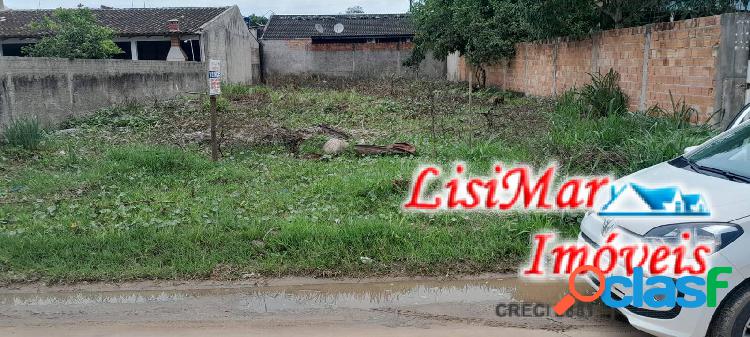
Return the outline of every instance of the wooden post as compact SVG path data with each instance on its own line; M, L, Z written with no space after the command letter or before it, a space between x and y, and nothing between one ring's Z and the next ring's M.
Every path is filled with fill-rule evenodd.
M469 130L466 133L468 137L469 141L469 146L473 146L473 137L471 127L471 121L473 117L472 109L473 97L473 78L474 74L473 67L469 62L468 68L469 66L469 91L468 110L469 122L465 124Z
M210 125L211 147L211 151L212 161L216 162L219 158L219 146L217 138L217 134L216 129L217 125L217 99L215 95L210 95Z
M468 67L469 79L469 110L471 110L472 103L473 97L472 99L473 89L473 67L469 61L470 46L467 45L467 52L465 57L466 63Z
M208 74L208 78L210 102L210 123L211 145L211 157L214 162L218 161L219 157L219 146L216 134L217 122L217 96L221 94L221 61L210 59L209 61Z
M473 77L474 73L473 70L473 66L469 65L469 109L471 109L473 96Z

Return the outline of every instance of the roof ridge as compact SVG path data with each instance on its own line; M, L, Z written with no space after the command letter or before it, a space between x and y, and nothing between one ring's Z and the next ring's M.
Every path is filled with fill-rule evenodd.
M299 16L312 17L319 16L317 17L336 16L410 16L412 13L361 13L357 14L275 14L272 16Z
M226 6L224 7L175 7L141 8L95 9L90 10L100 23L113 29L117 35L168 35L167 20L175 18L180 19L181 30L185 33L197 33L204 24L233 9L235 7ZM54 13L53 9L35 10L17 10L3 11L0 15L6 19L0 26L0 36L4 38L13 37L37 37L42 34L29 28L28 24L43 17Z
M96 8L86 8L93 11L103 11L126 10L153 10L176 9L224 9L232 7L230 6L222 6L200 7L189 7L183 6L181 7L149 7L145 8L141 7L123 8L112 8L108 9ZM53 11L60 8L31 9L7 9L8 12L34 12ZM66 9L77 9L75 8L63 8Z
M267 40L295 38L331 38L400 37L412 37L414 33L412 18L410 13L390 13L388 14L367 14L303 15L286 14L280 15L276 14L272 16L265 29L262 38ZM340 26L344 26L342 31Z

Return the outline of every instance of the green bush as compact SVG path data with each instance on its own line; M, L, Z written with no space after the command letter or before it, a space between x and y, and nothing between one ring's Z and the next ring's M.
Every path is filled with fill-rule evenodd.
M582 105L586 109L585 113L593 117L603 117L628 112L628 97L619 86L620 75L611 68L608 73L602 75L601 73L594 74L590 74L592 82L582 87L579 93Z
M44 132L36 118L23 118L14 120L9 124L4 133L5 138L8 144L21 147L28 150L34 150L38 149L45 136Z

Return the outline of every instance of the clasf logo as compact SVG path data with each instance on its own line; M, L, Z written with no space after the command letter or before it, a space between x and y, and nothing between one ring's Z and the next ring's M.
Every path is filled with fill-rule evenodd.
M703 306L717 307L717 289L728 287L728 282L718 280L719 275L732 273L732 267L714 267L709 270L705 279L697 276L683 276L675 279L661 275L645 278L642 266L635 268L631 277L621 276L613 276L605 277L604 272L593 266L581 266L571 273L569 277L569 294L562 298L553 308L558 315L562 315L577 302L590 303L600 298L605 305L614 308L635 307L672 308L678 305L685 308L695 308ZM576 277L590 273L596 274L598 284L602 285L593 295L583 295L575 287ZM631 295L614 298L612 291L616 284L620 288L630 289ZM685 296L677 296L678 292Z

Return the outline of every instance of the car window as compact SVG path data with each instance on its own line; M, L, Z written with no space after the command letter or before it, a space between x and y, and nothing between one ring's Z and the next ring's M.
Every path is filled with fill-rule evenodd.
M740 175L746 177L750 177L750 123L744 123L738 127L726 132L690 155L688 159L702 166L718 169Z
M728 128L724 131L730 130L749 120L750 120L750 103L743 108L727 127Z

